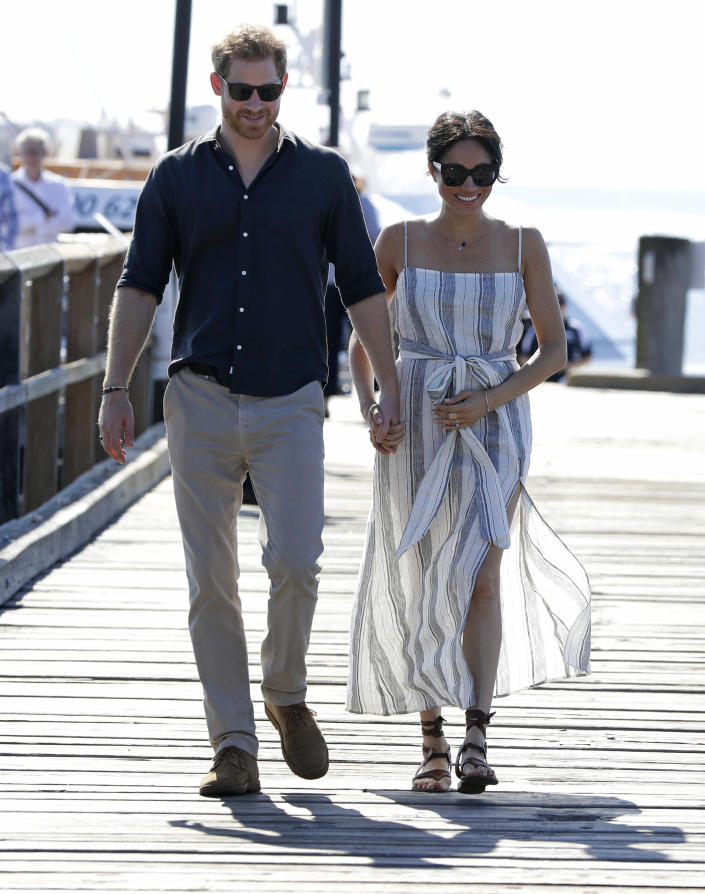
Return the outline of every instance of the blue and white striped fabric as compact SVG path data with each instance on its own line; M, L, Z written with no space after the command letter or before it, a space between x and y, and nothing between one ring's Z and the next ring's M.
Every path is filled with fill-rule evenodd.
M432 422L432 403L467 388L485 388L505 380L517 367L514 351L522 330L521 315L526 301L520 273L459 274L404 266L392 306L400 343L398 367L407 437L396 454L376 457L372 504L351 626L347 710L357 713L398 714L449 705L465 708L475 704L473 680L462 652L461 637L476 576L491 542L507 550L501 569L502 641L495 694L502 695L546 681L589 672L590 626L590 589L584 569L537 512L524 488L531 446L531 424L527 394L507 403L469 429L447 432ZM507 522L506 506L520 483L521 497L510 529Z

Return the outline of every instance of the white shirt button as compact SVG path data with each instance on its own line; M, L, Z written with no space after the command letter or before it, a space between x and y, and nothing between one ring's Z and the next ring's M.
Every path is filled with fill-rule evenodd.
M244 270L240 272L243 274L241 275L245 276L247 275L247 271Z
M237 345L237 350L241 350L242 348L242 346L241 345Z
M228 170L232 171L235 168L231 165L229 165L228 168Z
M246 201L249 197L246 193L243 197Z
M247 238L248 236L248 232L243 232L243 237Z
M239 310L240 313L244 312L244 307L240 307Z

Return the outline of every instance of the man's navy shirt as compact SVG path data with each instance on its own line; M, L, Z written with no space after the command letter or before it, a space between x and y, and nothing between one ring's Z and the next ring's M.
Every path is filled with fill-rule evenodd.
M279 126L278 146L246 190L235 162L218 141L218 129L166 154L153 166L139 198L132 240L118 287L131 286L161 299L174 261L179 284L169 376L189 361L217 367L222 381L230 380L230 392L258 396L275 396L291 393L314 380L327 380L324 298L329 261L335 264L336 284L346 307L384 291L366 228L358 196L345 161L333 150L311 144Z

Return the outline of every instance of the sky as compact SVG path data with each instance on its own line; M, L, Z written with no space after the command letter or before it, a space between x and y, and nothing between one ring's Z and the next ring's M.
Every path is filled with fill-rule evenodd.
M479 109L491 119L504 141L506 170L515 186L705 190L705 117L702 112L702 36L705 23L705 0L505 0L501 3L452 0L427 5L407 0L343 0L343 68L351 77L343 85L343 116L352 121L356 89L370 89L374 121L428 125L444 108ZM0 110L16 123L69 117L96 123L101 116L156 124L148 110L166 108L170 85L175 0L36 0L22 4L0 0L11 13L3 17L3 47L0 56ZM187 104L214 104L209 82L211 44L241 21L273 22L273 3L262 1L193 0ZM304 41L319 49L323 0L301 0L289 3ZM311 127L291 95L283 97L280 119L296 132ZM284 36L291 44L290 59L298 57L300 44L292 28Z

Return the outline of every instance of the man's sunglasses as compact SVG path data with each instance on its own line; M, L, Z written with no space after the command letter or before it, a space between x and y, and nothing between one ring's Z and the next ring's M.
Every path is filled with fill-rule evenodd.
M476 186L485 187L491 186L496 180L499 173L497 162L479 164L470 169L456 163L441 163L433 161L433 166L440 172L444 185L455 187L463 185L468 177L471 177Z
M255 86L249 84L237 82L227 82L222 76L218 75L228 89L229 94L232 99L236 101L246 101L250 99L255 90L262 102L272 102L279 98L283 89L283 83L272 83Z

